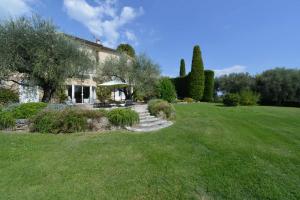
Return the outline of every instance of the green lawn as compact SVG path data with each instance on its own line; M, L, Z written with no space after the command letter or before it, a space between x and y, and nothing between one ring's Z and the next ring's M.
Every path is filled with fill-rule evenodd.
M248 107L228 108L211 104L176 105L177 117L176 123L171 127L157 132L141 134L122 132L91 134L56 135L38 134L0 134L0 199L71 199L215 199L300 199L300 108L266 107Z

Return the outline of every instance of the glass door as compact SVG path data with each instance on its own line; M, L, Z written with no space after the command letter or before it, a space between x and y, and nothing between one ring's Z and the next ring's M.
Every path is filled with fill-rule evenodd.
M75 86L75 102L78 103L82 103L83 102L82 99L82 86Z

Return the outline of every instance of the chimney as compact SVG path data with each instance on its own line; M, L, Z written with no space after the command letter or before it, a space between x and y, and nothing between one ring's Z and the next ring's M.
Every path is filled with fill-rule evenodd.
M96 43L99 44L101 44L101 41L98 39L96 39Z

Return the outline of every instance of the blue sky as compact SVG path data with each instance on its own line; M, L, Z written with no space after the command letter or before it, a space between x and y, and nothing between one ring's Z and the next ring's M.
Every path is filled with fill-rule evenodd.
M281 66L296 68L300 68L300 0L294 0L170 0L58 0L0 0L0 18L5 18L10 15L18 16L34 12L51 19L59 26L62 31L90 40L95 40L95 37L99 38L105 45L113 47L122 42L127 42L133 45L138 53L147 53L155 62L160 64L164 75L177 76L179 69L179 59L185 58L187 71L190 70L193 46L197 44L201 46L205 68L216 70L217 74L223 74L233 72L248 72L255 74L274 67Z

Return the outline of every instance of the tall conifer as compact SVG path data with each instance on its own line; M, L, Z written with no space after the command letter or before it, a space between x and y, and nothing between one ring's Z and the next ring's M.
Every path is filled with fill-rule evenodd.
M194 48L193 53L192 66L190 75L189 80L188 89L189 93L189 97L193 98L193 99L198 101L202 99L203 94L204 90L204 79L205 81L204 73L204 69L202 57L200 48L197 44Z

